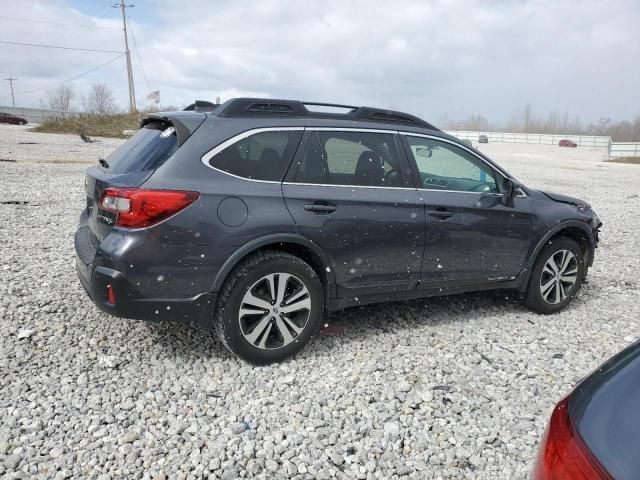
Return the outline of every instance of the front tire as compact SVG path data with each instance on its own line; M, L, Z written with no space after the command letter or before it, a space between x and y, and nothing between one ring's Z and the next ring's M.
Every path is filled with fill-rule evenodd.
M534 311L543 314L551 314L559 311L566 307L576 295L586 275L587 270L581 249L577 242L569 238L559 237L550 241L540 252L533 269L526 294L525 304Z
M280 251L267 251L253 254L245 260L231 273L224 286L217 303L215 323L215 331L222 342L230 351L247 361L256 364L266 364L282 360L298 352L318 329L324 314L324 294L321 281L311 266L296 256Z

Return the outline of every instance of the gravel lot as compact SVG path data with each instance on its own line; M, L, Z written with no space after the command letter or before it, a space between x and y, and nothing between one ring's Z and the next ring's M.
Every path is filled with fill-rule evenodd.
M603 150L489 143L480 147L527 184L581 197L592 203L605 225L589 281L571 307L558 315L546 317L527 312L508 293L476 294L354 308L333 315L331 321L345 326L344 335L316 337L296 358L281 364L256 369L234 358L208 334L190 325L122 320L100 313L81 290L73 265L73 235L83 200L83 168L121 143L114 139L86 145L74 136L37 134L20 127L0 126L0 159L14 159L18 162L0 162L0 319L0 477L97 478L359 478L526 479L551 408L579 379L640 335L640 255L639 214L640 166L602 163Z

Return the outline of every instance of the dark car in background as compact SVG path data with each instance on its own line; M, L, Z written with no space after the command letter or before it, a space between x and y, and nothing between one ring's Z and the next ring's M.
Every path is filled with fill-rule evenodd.
M558 403L554 410L539 447L539 452L531 480L573 479L580 480L637 480L640 476L640 416L637 411L640 404L640 342L636 342L602 365L592 374L578 384L570 394Z
M489 143L489 140L487 135L481 134L483 135L479 135L478 139L478 143L482 143L484 144Z
M256 364L280 360L298 351L318 328L326 312L370 303L492 289L512 289L520 293L528 306L539 313L552 314L566 307L578 291L594 258L600 221L586 201L526 187L488 157L419 118L405 113L374 108L330 105L341 112L318 112L325 104L283 100L242 98L219 105L144 116L141 130L99 164L88 169L85 178L86 205L74 240L80 281L98 307L111 314L131 318L195 320L214 329L224 344L233 352Z
M0 112L0 123L10 124L17 125L25 125L29 122L25 119L8 113Z
M560 140L558 145L561 147L568 147L573 148L577 147L577 143L571 140L565 139L561 140Z

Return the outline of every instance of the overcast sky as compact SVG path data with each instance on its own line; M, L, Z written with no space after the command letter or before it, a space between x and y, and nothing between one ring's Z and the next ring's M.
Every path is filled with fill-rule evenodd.
M136 92L140 107L146 105L148 90L160 90L163 105L183 106L195 100L248 95L372 105L404 110L438 123L445 114L454 119L480 112L497 124L508 120L514 111L530 102L536 114L543 115L552 110L569 111L588 123L604 116L625 120L640 112L640 0L578 1L548 0L441 1L423 0L368 1L220 0L130 0L137 6L127 9L136 43L132 47ZM119 12L107 0L0 0L0 40L119 51L124 50ZM0 44L0 75L16 77L16 104L36 107L46 90L24 93L61 82L117 57L118 53L92 53ZM125 61L121 58L72 82L78 91L85 91L92 80L105 81L111 86L122 109L127 105ZM0 86L0 105L10 105L9 84L3 80Z

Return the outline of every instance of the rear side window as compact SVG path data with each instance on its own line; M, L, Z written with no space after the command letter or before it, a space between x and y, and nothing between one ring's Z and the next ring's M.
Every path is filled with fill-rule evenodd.
M310 132L309 141L300 162L300 166L296 175L295 182L302 183L340 185L402 187L404 182L399 154L393 134L364 132L326 131Z
M120 174L154 170L164 163L178 148L177 136L172 126L157 122L146 125L110 155L106 159L109 166L108 173Z
M256 133L240 140L224 149L212 157L209 161L210 166L228 173L247 179L269 181L281 181L290 163L303 132L290 130L276 130Z

